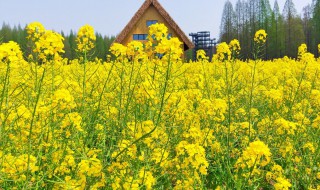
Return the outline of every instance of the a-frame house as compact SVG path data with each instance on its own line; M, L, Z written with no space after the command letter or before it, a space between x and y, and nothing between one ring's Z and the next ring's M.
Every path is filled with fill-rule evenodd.
M180 28L168 13L157 0L146 0L140 8L135 14L126 26L116 38L114 42L119 43L126 45L133 40L138 40L142 41L146 40L148 32L148 27L152 24L157 23L161 23L165 24L168 29L168 34L173 37L177 37L183 43L183 47L184 51L191 49L195 46L193 44L186 35Z

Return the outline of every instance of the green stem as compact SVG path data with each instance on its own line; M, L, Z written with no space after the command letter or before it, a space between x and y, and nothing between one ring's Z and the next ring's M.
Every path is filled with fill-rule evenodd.
M3 103L5 96L7 97L8 95L8 91L9 87L8 89L9 84L10 66L8 62L5 76L4 85L1 93L0 100L0 114L2 113ZM4 121L1 121L1 117L0 119L2 126L0 128L0 139L4 139L2 137L3 133L2 135L2 129L4 129L4 125L5 125Z
M29 141L28 152L28 158L27 167L29 170L30 162L30 155L32 151L32 132L35 119L35 116L38 103L40 98L41 90L45 74L45 70L44 70L40 80L39 87L37 93L35 104L33 108L32 117L30 125L28 140ZM26 176L26 181L29 181L29 171Z
M299 89L300 89L302 82L304 78L306 69L307 67L307 63L306 63L302 71L301 77L300 77L299 81L298 86L294 94L293 93L293 98L291 103L290 105L290 109L288 113L289 115L293 115L290 113L292 113L292 109L296 100L297 96L300 91Z
M155 126L151 131L145 134L139 138L137 139L128 146L119 152L113 159L113 160L117 160L118 157L125 152L133 145L144 139L153 133L157 128L161 120L161 115L162 115L165 98L165 95L167 88L170 75L171 61L171 56L169 56L168 64L165 81L164 87L161 98L161 102L159 112L158 117L156 121Z
M10 69L10 65L8 62L5 76L4 85L1 93L0 102L0 114L2 110L3 105L2 107L2 105L5 98L6 97L8 96L8 91L9 81Z
M83 76L82 89L83 93L82 91L82 105L81 109L84 110L85 99L86 93L85 95L86 87L86 71L87 57L87 53L88 52L84 51L84 56L83 71Z
M248 180L249 181L254 169L255 165L257 164L258 156L258 154L253 165L250 170L249 176L247 178L245 183L244 184L244 185L248 184ZM240 189L244 189L246 188L242 188Z
M249 133L249 143L251 140L251 123L252 121L251 110L253 102L253 95L254 87L255 77L257 62L255 59L254 66L252 76L251 86L249 100L248 116L249 126L248 125Z

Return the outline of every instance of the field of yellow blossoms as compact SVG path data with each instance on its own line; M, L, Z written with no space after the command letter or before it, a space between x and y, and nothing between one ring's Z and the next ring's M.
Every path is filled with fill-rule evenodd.
M284 58L271 61L262 61L267 34L261 29L252 38L255 48L252 60L242 61L237 59L241 46L237 40L220 44L213 60L209 62L203 51L198 51L197 61L185 63L181 60L182 51L180 41L176 38L167 39L167 30L163 24L153 24L150 28L148 41L144 44L135 40L126 46L115 44L111 47L112 56L107 63L89 56L94 45L95 37L93 27L86 25L80 28L77 37L79 59L69 60L60 58L64 51L63 38L60 34L46 29L39 23L33 22L26 27L29 43L33 50L32 56L24 57L19 46L14 42L0 43L0 189L166 189L282 189L295 189L320 190L320 59L309 53L305 44L299 46L297 59Z

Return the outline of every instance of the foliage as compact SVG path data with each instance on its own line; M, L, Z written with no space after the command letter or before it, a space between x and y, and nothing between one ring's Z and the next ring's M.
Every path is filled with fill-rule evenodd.
M27 39L28 34L28 30L25 26L23 29L20 25L12 27L4 22L0 30L0 42L6 42L13 41L17 42L20 46L24 56L26 58L33 54L32 50L33 48L32 44ZM94 43L94 49L89 52L88 57L96 57L105 61L108 52L111 45L115 38L114 36L103 36L99 33L95 33L96 39ZM71 30L68 34L61 32L61 35L64 39L63 44L64 42L64 49L65 53L62 54L62 58L67 58L70 60L75 59L79 57L79 52L76 51L77 49L76 36L78 35ZM40 23L34 22L34 24L42 24Z
M135 40L126 46L114 43L111 50L117 60L105 62L99 59L85 61L85 53L78 59L47 59L41 64L31 60L25 61L20 50L14 42L0 44L0 186L4 189L290 189L320 189L319 139L320 119L320 61L301 47L299 61L287 57L270 61L262 61L258 55L255 60L242 61L235 58L240 49L240 44L236 39L229 44L224 44L218 52L218 58L209 63L204 53L199 50L196 62L183 63L181 59L181 43L175 38L168 39L164 25L158 24L151 28L147 45ZM265 32L258 30L257 37L257 51L265 45ZM40 54L49 48L34 52ZM46 29L39 39L47 33Z
M298 15L292 0L286 0L281 14L277 0L276 0L272 11L269 0L247 0L245 1L239 0L235 3L235 9L230 1L226 1L221 20L220 35L220 42L230 42L232 39L237 38L242 46L240 57L242 57L242 59L253 58L251 52L254 51L254 43L251 38L258 29L264 29L269 34L270 38L265 47L264 59L266 60L288 56L292 58L296 58L297 54L296 50L301 43L306 43L308 46L311 53L318 55L317 46L320 42L319 33L320 24L319 15L320 5L319 0L314 1L313 5L308 5L303 9L302 18Z

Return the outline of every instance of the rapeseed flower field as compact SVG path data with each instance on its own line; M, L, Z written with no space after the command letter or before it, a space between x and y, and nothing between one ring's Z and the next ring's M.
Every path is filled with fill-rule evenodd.
M181 42L176 38L167 39L167 28L162 24L151 25L147 42L134 41L125 46L116 43L110 48L115 60L106 62L90 57L90 51L94 46L95 37L93 27L86 25L79 29L77 38L79 58L74 60L63 59L63 38L60 34L46 29L39 22L29 24L26 28L33 54L25 59L18 44L11 42L0 44L0 189L266 189L297 189L320 190L320 59L309 53L304 43L297 51L298 59L285 58L267 61L262 61L267 35L264 30L259 30L252 39L255 46L254 59L243 61L237 58L242 45L236 40L218 45L217 53L211 62L202 50L198 52L196 62L184 62L181 58L182 53Z

